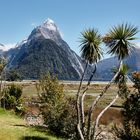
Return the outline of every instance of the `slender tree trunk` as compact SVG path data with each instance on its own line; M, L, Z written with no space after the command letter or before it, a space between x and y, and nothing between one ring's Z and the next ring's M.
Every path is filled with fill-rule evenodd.
M116 73L112 79L106 86L102 92L98 95L92 104L89 110L88 115L88 123L87 132L88 140L90 140L91 132L91 122L92 124L93 111L95 108L100 99L107 91L118 75L121 69L122 64L122 60L119 65L119 69L117 73Z
M2 94L2 75L1 73L0 80L0 106L1 108L1 104Z
M81 117L80 113L81 115L80 110L80 93L82 84L86 70L88 65L88 61L87 60L86 64L82 77L80 83L77 94L76 104L77 116L77 129L80 136L81 140L84 140L84 137L82 132L81 129L82 128L81 124L82 120L81 122Z
M100 119L103 115L108 109L109 108L114 104L117 99L118 99L119 95L117 93L116 97L111 101L113 102L109 102L111 103L103 109L100 113L96 119L95 124L94 122L93 134L91 136L91 140L96 140L96 132L99 122Z
M85 124L85 120L84 107L84 100L86 93L86 92L88 89L90 85L92 79L95 73L97 68L95 64L95 66L94 71L92 73L85 88L82 94L80 104L81 114L82 126L82 130L85 134L84 130Z
M3 93L3 95L1 96L0 103L1 106L1 99L4 99L3 101L3 107L5 110L5 98L4 98L5 96L5 92L3 92L3 89L5 88L6 84L6 72L5 68L4 68L1 74L1 82L0 89L1 95ZM3 84L2 82L3 79Z
M77 129L79 133L79 135L81 139L79 140L84 140L84 136L81 130L79 122L77 125Z
M3 89L2 85L4 84L2 82L3 78L2 80L3 76L3 72L5 71L6 67L6 65L2 62L5 60L1 59L1 63L0 66L1 64L0 77L0 108L1 106L1 100L3 96L2 93L2 87Z

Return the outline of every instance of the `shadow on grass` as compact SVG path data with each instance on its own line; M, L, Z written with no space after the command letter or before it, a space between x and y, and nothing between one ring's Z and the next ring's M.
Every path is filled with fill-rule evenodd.
M38 136L26 136L21 139L22 140L48 140L50 139Z
M25 125L20 125L16 124L12 126L23 127L28 127Z
M47 128L43 126L30 126L30 128L34 129L36 131L43 132L47 132Z

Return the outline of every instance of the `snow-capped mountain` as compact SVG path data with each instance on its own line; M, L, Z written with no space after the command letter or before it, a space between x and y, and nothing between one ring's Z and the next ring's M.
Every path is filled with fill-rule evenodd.
M59 79L66 79L70 80L74 79L75 80L79 80L83 72L84 68L84 63L81 59L75 52L71 50L68 44L63 40L58 28L52 19L47 19L43 24L34 28L29 37L17 45L17 47L11 57L9 63L7 67L9 69L17 69L18 72L21 73L24 78L37 78L42 74L48 71L52 73L57 75Z
M30 35L28 39L30 40L33 39L43 36L44 38L53 40L54 41L59 44L60 42L60 40L62 40L61 36L58 29L53 20L49 19L47 19L43 24L35 28Z
M46 20L45 20L43 24L35 28L31 33L28 39L30 40L41 37L43 36L44 38L54 40L52 41L56 42L59 46L61 42L59 41L62 40L61 36L57 27L53 20L49 19L48 19Z
M31 33L28 37L28 38L23 40L19 43L13 48L5 52L3 48L7 48L2 44L0 44L0 54L3 54L7 56L9 61L7 68L8 70L12 69L16 69L25 79L30 79L39 78L42 74L47 72L48 71L53 74L57 75L59 79L74 80L79 80L83 72L85 63L75 52L71 50L69 46L63 39L58 28L55 23L50 19L48 19L40 25L33 29ZM116 57L112 57L112 58L105 59L99 62L96 74L96 78L93 79L98 80L109 80L113 77L112 68L117 67L119 62L118 61ZM127 58L123 61L130 67L129 74L133 71L138 70L140 71L140 48L138 47L133 50L132 55ZM92 70L93 70L91 65L89 68L86 74L85 79L89 77Z

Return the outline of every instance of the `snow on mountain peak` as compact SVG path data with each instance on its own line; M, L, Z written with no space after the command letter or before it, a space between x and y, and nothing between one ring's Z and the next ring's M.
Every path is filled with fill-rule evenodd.
M43 26L44 27L50 30L52 30L56 31L57 29L57 27L52 19L48 18L48 19L44 21Z
M43 22L44 23L40 25L35 28L34 29L31 33L28 38L28 40L36 39L42 37L47 38L45 39L50 39L54 41L58 44L60 45L60 43L62 39L62 37L60 33L59 29L55 23L54 21L49 18Z
M46 23L54 24L54 21L52 19L48 18L48 19L43 22Z
M11 44L13 43L4 45L0 43L0 50L4 51L8 51L10 49L15 48L16 44L15 43Z

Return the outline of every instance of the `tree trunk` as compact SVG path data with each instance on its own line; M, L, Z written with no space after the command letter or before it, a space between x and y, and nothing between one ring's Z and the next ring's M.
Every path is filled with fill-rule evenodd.
M82 140L84 140L84 137L80 127L80 126L79 122L77 125L77 129L79 133L79 135L81 139Z
M1 106L1 100L3 95L2 94L2 87L3 89L2 84L3 84L2 81L3 72L5 71L6 67L5 63L4 65L3 63L3 59L1 59L1 63L0 66L1 64L0 77L0 108Z
M112 79L106 86L102 92L98 95L92 104L89 110L88 115L88 123L87 132L88 140L90 140L91 132L91 124L93 115L93 111L95 108L100 99L107 91L118 75L121 69L122 64L122 60L119 65L119 69L117 73L116 73Z
M99 122L100 119L103 115L108 109L109 108L114 104L117 99L118 99L119 95L117 94L116 96L109 105L104 108L100 113L96 119L95 124L94 122L93 134L91 136L91 140L96 140L96 132Z
M84 140L84 137L81 130L82 126L81 125L82 120L81 122L81 115L80 111L81 113L80 108L80 93L82 84L86 70L88 65L88 61L87 60L86 64L82 77L80 83L77 94L76 104L77 116L77 129L80 136L81 140Z
M84 132L85 121L84 108L84 100L86 93L86 92L88 89L90 85L92 79L95 73L97 68L96 69L96 65L95 64L95 68L91 75L85 88L82 94L80 104L81 113L82 127L82 131Z
M2 75L1 73L0 80L0 106L1 108L1 104L2 94Z
M4 68L1 74L1 79L0 88L0 92L2 96L1 95L0 102L0 108L1 106L1 99L4 99L4 101L3 107L5 110L5 98L4 98L5 96L5 92L3 92L3 88L4 89L6 85L6 72L5 68ZM3 93L3 96L2 94Z

